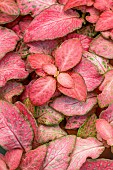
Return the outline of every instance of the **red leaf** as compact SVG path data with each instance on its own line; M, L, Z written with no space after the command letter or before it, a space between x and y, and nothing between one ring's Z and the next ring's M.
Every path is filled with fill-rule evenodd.
M25 31L28 27L33 19L32 17L28 15L28 16L23 17L19 23L19 26L22 33L26 32Z
M76 144L73 152L71 156L72 156L69 166L67 169L68 170L76 170L80 169L80 168L84 162L85 162L87 157L91 157L93 159L98 158L100 155L104 150L105 149L102 143L97 140L96 138L90 137L86 139L83 139L79 137L77 137Z
M41 40L54 39L58 37L62 37L70 32L71 32L77 29L81 28L83 20L78 18L78 13L76 12L70 11L66 13L64 13L63 9L63 5L55 4L57 5L53 5L43 11L38 15L35 18L31 23L29 27L28 28L25 33L24 40L25 42L36 41ZM68 24L68 28L67 26Z
M16 148L25 149L26 152L32 148L31 145L33 138L33 133L29 123L25 120L23 116L16 107L9 103L1 100L0 103L0 137L0 145L7 150L11 150Z
M23 79L27 77L28 76L28 72L26 71L25 70L25 64L24 62L18 54L11 52L7 54L4 58L0 60L0 87L4 86L8 80L13 79Z
M0 89L0 98L3 99L7 100L8 102L12 102L12 97L16 95L16 96L21 94L24 89L24 86L22 84L15 81L11 81L7 82L5 86L1 88Z
M40 146L34 150L32 150L26 153L21 162L20 166L21 170L32 170L30 169L35 170L37 169L37 170L41 169L42 166L46 155L47 150L47 146L46 145L42 145Z
M0 25L0 59L4 57L6 53L7 53L14 50L18 40L19 40L18 36L11 30L4 27L1 27Z
M57 81L64 87L69 88L73 88L74 86L74 82L71 76L67 73L60 73L57 77Z
M18 149L13 149L15 150L11 150L7 152L6 151L5 157L5 161L10 170L16 170L14 169L18 168L18 166L19 166L23 151L24 150Z
M44 104L48 101L49 101L52 96L54 93L56 89L56 80L53 78L49 76L46 77L37 79L31 86L30 89L30 99L33 104L37 106L43 105Z
M47 74L56 76L57 74L57 67L53 64L44 64L43 67L44 72L48 73Z
M84 115L90 111L97 103L97 99L95 95L93 94L88 94L88 96L86 102L80 102L76 100L69 97L63 96L59 97L55 99L54 99L52 103L50 103L50 106L54 109L62 113L67 116L83 115Z
M68 96L76 99L80 101L85 101L87 96L87 90L83 77L82 79L82 75L81 77L78 73L73 73L75 72L71 73L71 76L74 82L74 87L70 89L64 87L60 85L58 87L59 91Z
M95 30L98 31L105 31L111 29L113 29L113 11L112 10L108 10L104 12L100 15L100 16L96 24Z
M111 0L95 0L94 5L95 8L101 11L112 9L113 9L113 1Z
M63 137L53 141L49 143L48 150L45 161L43 165L43 170L66 170L70 161L70 156L73 150L74 149L76 136L72 135L68 135L65 137Z
M86 0L68 0L65 6L64 5L64 9L65 11L71 8L77 7L81 6L86 5Z
M56 0L49 0L45 1L41 0L43 1L35 0L29 0L31 1L27 0L17 0L18 5L20 9L22 15L32 14L34 16L38 15L40 12L52 5L56 3Z
M10 15L9 15L5 13L0 12L0 24L4 24L9 23L14 21L18 16Z
M81 43L79 39L71 39L64 41L61 45L61 46L55 50L55 63L59 70L60 71L66 71L72 68L77 65L80 61L82 56L82 47Z
M105 58L109 59L113 59L113 41L112 40L108 40L99 35L100 36L98 36L94 39L92 41L90 45L90 50L97 54L98 55L99 55Z
M14 0L1 0L0 3L0 11L2 11L2 12L7 14L10 15L19 15L19 9L17 5Z
M103 159L98 159L94 160L88 159L83 165L80 169L81 170L96 170L94 169L100 170L98 169L104 170L105 169L106 170L110 168L110 170L113 166L113 160L105 159L101 158Z

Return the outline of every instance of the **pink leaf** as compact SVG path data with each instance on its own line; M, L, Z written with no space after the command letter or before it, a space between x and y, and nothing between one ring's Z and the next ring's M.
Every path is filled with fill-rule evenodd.
M9 15L5 13L0 12L0 24L4 24L9 23L15 20L18 16L13 15Z
M21 94L24 89L24 86L22 84L15 81L11 81L7 82L5 86L1 88L0 89L0 98L3 99L7 100L8 102L12 102L12 97L16 95L16 96Z
M6 53L7 53L14 50L18 40L19 40L18 36L11 30L4 27L1 27L0 25L0 59L4 57Z
M40 144L49 142L50 141L54 140L58 138L60 138L67 135L67 133L58 126L55 126L51 127L50 125L50 127L42 125L39 125L38 132L38 140Z
M33 104L37 106L43 105L44 104L50 100L50 99L54 93L56 89L56 80L53 78L49 76L46 77L37 79L31 86L30 89L30 99Z
M43 170L66 170L70 161L70 155L72 152L74 148L75 143L75 139L76 139L74 135L68 135L65 137L63 137L49 143L48 150L45 161L43 165Z
M81 28L83 20L78 18L78 13L76 12L70 11L66 13L64 13L63 9L63 5L55 4L57 5L53 5L43 11L38 15L35 18L31 23L29 27L28 28L25 33L24 40L25 42L36 41L41 40L54 39L58 37L62 37L70 32L71 32L74 30ZM68 28L67 26L68 24Z
M96 96L92 93L93 94L88 94L86 102L80 102L74 99L64 96L59 97L54 100L53 101L50 105L52 108L62 113L67 116L83 115L85 115L87 113L96 105L97 101Z
M23 17L19 23L19 26L22 33L26 32L25 31L28 27L33 19L32 17L28 15L28 16Z
M103 36L98 36L94 39L93 39L90 45L90 50L97 54L98 55L99 55L105 58L109 59L113 59L113 42L110 40L108 40L102 37Z
M60 73L57 77L57 81L64 87L69 88L73 88L74 86L74 82L71 76L67 73Z
M82 58L82 59L80 63L75 67L74 67L73 71L77 72L84 78L86 86L87 86L87 90L90 91L92 91L100 85L103 79L104 78L100 75L98 70L96 66L87 59L83 57Z
M113 160L105 159L98 159L94 160L88 159L83 165L80 169L81 170L93 170L98 169L96 170L103 169L104 170L105 169L106 170L110 168L110 170L113 166Z
M35 16L39 14L40 12L52 5L56 3L56 0L50 0L46 1L40 0L42 1L36 0L29 0L31 1L27 0L17 0L18 5L20 9L22 15L26 15L31 13L34 17Z
M113 29L110 30L101 32L102 36L107 39L112 39L113 41Z
M25 70L25 64L24 62L19 55L13 52L8 53L7 56L6 54L4 58L0 60L0 87L4 86L8 80L13 79L23 79L27 77L28 76L28 72L26 71Z
M48 75L52 75L56 76L57 72L57 67L53 64L44 64L43 67L44 73L45 71Z
M113 127L104 119L100 119L96 120L96 129L99 134L101 137L102 138L105 140L106 140L108 145L113 146Z
M5 162L6 161L3 161L0 157L0 170L8 170L7 166Z
M38 107L37 106L36 119L37 117L37 122L40 124L42 124L50 126L59 124L64 118L64 116L47 105L42 106Z
M77 7L81 6L86 5L86 0L68 0L65 6L64 5L64 9L65 11L71 8Z
M61 4L65 4L64 5L69 1L67 0L59 0L57 1Z
M6 151L5 157L5 161L10 170L15 170L17 167L18 169L18 167L20 163L23 151L24 150L18 149L13 149L15 150L11 150L7 152Z
M46 145L42 145L40 146L34 150L32 150L26 153L24 157L22 159L20 166L21 170L32 170L30 169L35 170L37 169L37 170L41 169L42 166L46 155L47 150L47 146Z
M59 91L68 96L76 99L80 101L85 101L87 96L87 90L83 77L82 79L82 75L81 77L78 73L71 72L73 73L70 74L72 78L74 83L74 87L70 89L64 87L59 84L58 89Z
M101 85L100 88L101 91L102 89L102 94L101 92L98 96L98 102L100 107L102 108L107 106L112 103L113 103L113 87L112 89L113 85L113 81L112 77L113 73L113 70L110 71L105 74L105 79Z
M96 138L90 137L86 139L83 139L79 137L77 137L76 144L73 152L71 156L72 157L68 168L66 169L69 170L76 170L80 169L80 168L84 162L85 162L87 157L91 157L93 159L98 158L100 155L104 150L105 149L102 143L97 140Z
M101 11L112 9L113 9L113 1L111 0L95 0L94 5L95 8Z
M10 15L19 15L19 9L17 5L14 0L1 0L0 3L0 11L2 11L2 12L7 14Z
M1 100L0 103L0 116L1 120L0 125L0 145L7 150L11 150L16 148L25 149L26 152L32 148L31 145L33 138L33 133L29 123L25 120L23 116L16 107L9 103Z
M60 71L66 71L72 68L77 65L80 61L82 56L82 47L81 43L79 39L69 39L65 41L61 44L61 46L55 50L55 63L59 70Z
M112 124L113 122L113 104L111 105L109 105L107 109L102 111L100 114L99 118L102 119L104 119L108 122Z
M101 13L101 14L96 24L95 29L97 31L105 31L111 29L113 29L113 11L111 10L106 10L105 12Z
M96 23L98 21L100 12L96 9L93 7L87 7L86 10L86 12L90 14L90 16L86 16L86 20L91 23Z

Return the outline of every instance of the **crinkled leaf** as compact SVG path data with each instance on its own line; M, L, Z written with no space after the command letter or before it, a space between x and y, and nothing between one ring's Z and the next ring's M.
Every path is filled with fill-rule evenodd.
M0 10L0 24L4 24L9 23L15 20L18 16L10 15L9 15L5 13L2 13Z
M105 75L105 78L100 87L98 88L103 92L99 94L98 97L98 102L100 107L102 108L107 106L112 103L113 103L113 87L112 89L113 85L113 80L112 76L113 74L113 70L108 71Z
M86 20L91 23L96 23L98 21L100 13L98 10L91 6L92 7L87 7L86 10L86 12L90 14L90 16L86 16Z
M13 52L11 52L7 54L6 53L5 57L3 57L0 61L0 87L4 86L8 80L13 79L23 79L27 77L28 76L28 72L26 71L25 70L25 64L24 62L19 55Z
M30 122L31 125L33 130L34 136L34 142L37 147L38 143L38 127L36 121L33 116L31 112L26 108L24 104L19 101L18 100L15 104L16 106L19 110L24 116L28 122Z
M55 54L55 63L59 70L60 71L66 71L72 68L77 65L80 61L82 56L82 47L81 43L79 39L76 39L72 38L74 39L69 39L63 42L60 47L56 49Z
M44 64L43 66L43 70L49 75L54 75L54 77L57 73L57 67L53 64Z
M87 119L87 115L82 115L84 116L76 116L68 117L66 120L66 124L65 129L76 129L80 127L85 121Z
M93 53L84 51L83 54L83 56L89 60L98 67L99 72L100 74L104 74L108 71L113 68L110 64L109 66L109 60L103 58Z
M64 5L64 9L65 11L71 8L77 7L81 6L86 5L86 0L68 0L65 6Z
M74 67L73 71L77 72L84 78L86 86L87 86L87 90L90 91L92 91L98 87L101 83L103 79L103 78L99 73L98 69L97 68L92 62L87 59L83 57L82 58L82 59L80 63L75 67Z
M76 136L72 135L68 135L65 137L63 137L49 143L48 150L45 161L43 165L43 170L51 170L49 169L54 170L66 170L70 161L70 154L72 153L73 149L74 149Z
M100 35L98 36L92 40L92 41L90 45L90 51L92 51L96 54L108 59L113 59L113 41L109 40L108 40L104 38Z
M41 169L42 166L46 155L47 150L47 146L46 145L42 145L40 146L34 150L32 150L26 153L22 159L20 166L21 170L32 170L30 169L35 170L37 169L37 170Z
M78 129L77 136L80 137L84 138L91 137L96 137L96 122L97 116L94 114L89 117L87 119L82 126Z
M109 105L107 109L102 111L99 116L100 119L105 119L107 122L112 123L113 123L113 104L112 104L110 105Z
M0 99L4 99L8 101L8 102L12 102L12 100L13 96L18 95L20 95L24 89L24 87L21 83L14 81L10 81L8 82L7 82L5 86L0 88Z
M100 136L102 138L107 141L107 144L111 146L113 146L113 127L104 119L100 119L96 120L96 128L97 132Z
M28 28L25 33L24 40L25 42L36 41L41 40L54 39L58 37L62 37L67 34L73 31L74 30L81 28L83 20L78 18L78 13L76 12L70 11L66 13L64 13L63 9L63 5L57 4L55 5L53 5L43 11L38 15L35 18L31 23L29 27Z
M57 77L57 81L64 87L69 88L73 88L74 86L74 82L71 76L67 73L60 73Z
M37 108L37 117L36 115L38 123L47 125L51 126L59 124L64 118L64 116L47 105L42 106L38 107Z
M4 57L6 53L7 53L14 50L18 40L19 40L18 36L11 30L4 27L1 27L0 25L0 59Z
M59 84L58 86L58 90L64 94L68 96L76 99L80 101L85 101L87 97L87 90L85 82L81 75L77 73L71 72L73 73L70 73L71 76L73 80L74 84L74 85L73 87L69 89L64 87Z
M52 5L56 3L56 0L46 0L48 1L39 0L41 1L37 0L29 0L31 1L27 0L17 0L18 5L20 9L22 15L26 15L31 13L34 17L35 16L38 15L40 12Z
M43 125L39 125L38 130L38 142L42 144L43 143L47 143L48 142L56 139L67 135L67 133L58 126L55 126L51 127Z
M10 170L15 170L17 167L18 169L18 167L20 163L23 151L24 150L18 149L14 149L12 150L11 150L7 152L6 151L5 157L5 161Z
M79 137L77 137L76 142L76 144L73 152L71 156L72 156L69 166L67 170L76 170L80 169L80 168L84 162L85 162L87 157L91 157L93 159L98 158L100 155L104 150L105 149L102 143L97 140L96 138L90 137L86 139L83 139Z
M113 9L113 1L111 0L95 0L94 5L95 8L101 11L110 10L108 9Z
M31 84L29 95L31 101L34 105L39 106L44 104L48 101L49 101L52 96L54 93L56 89L56 81L53 77L47 76L45 77L37 79L32 85Z
M50 54L51 56L52 51L57 47L58 43L58 41L56 40L47 40L45 41L39 41L27 43L28 46L30 47L29 52L32 53L39 53Z
M4 14L5 13L9 15L18 15L19 13L19 9L15 1L16 0L1 0L0 3L0 12L1 10Z
M102 169L100 170L104 169L102 170L106 169L104 170L111 169L112 169L113 165L113 160L107 159L98 159L94 160L88 159L83 165L80 169L81 170L93 170L98 169L96 170Z
M81 34L73 33L72 33L68 34L68 35L64 37L64 40L75 38L78 38L80 40L83 50L84 50L88 51L90 43L92 40L93 39L85 35Z
M87 102L80 102L77 100L69 97L63 96L57 98L53 100L53 101L50 105L51 107L67 116L83 115L87 113L96 105L97 101L96 96L93 94L88 94L86 101Z
M26 152L32 148L31 145L33 138L33 133L29 123L25 120L23 116L16 107L9 103L1 100L0 103L0 124L0 145L4 147L7 150L15 149L16 148L25 149Z
M105 31L111 29L113 29L113 11L111 10L107 10L102 13L101 14L96 24L95 29L97 31ZM97 46L98 48L98 45Z

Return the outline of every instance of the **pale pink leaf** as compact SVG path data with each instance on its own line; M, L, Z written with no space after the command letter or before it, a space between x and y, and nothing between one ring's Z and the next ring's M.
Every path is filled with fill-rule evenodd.
M79 16L77 12L70 11L66 13L63 10L63 5L57 4L55 5L53 5L43 11L38 15L35 18L31 23L25 33L24 40L25 42L36 41L41 40L54 39L58 37L62 37L67 34L73 31L74 30L81 28L83 20L77 17Z
M90 45L90 51L92 51L98 55L99 55L105 58L109 59L113 59L113 41L112 40L108 40L99 35L100 36L98 36L94 39L92 41Z
M104 119L100 119L96 120L96 126L97 134L98 132L101 137L102 138L107 141L107 144L111 146L113 146L113 127Z
M84 80L80 74L72 72L73 73L70 73L71 76L73 80L74 84L74 85L73 87L69 89L64 87L59 84L58 86L58 90L62 93L68 96L78 100L81 101L85 101L87 97L87 88Z
M20 166L21 170L32 170L30 169L35 170L37 169L37 170L41 169L46 155L47 150L47 146L46 145L42 145L40 146L34 150L32 150L26 153L22 159Z
M111 124L113 123L113 104L109 105L107 109L102 111L99 116L100 119L104 119Z
M73 71L78 72L83 78L87 87L88 92L89 91L92 91L98 87L101 83L103 79L102 75L100 75L98 70L96 66L90 61L87 59L83 57L82 58L82 59L80 63L75 67L74 67Z
M39 125L38 130L38 140L40 144L47 143L58 138L62 137L67 135L67 133L58 126L55 126L51 127L43 125Z
M113 1L111 0L95 0L94 5L95 8L101 11L110 10L108 9L113 9Z
M63 96L57 98L53 100L53 101L50 105L52 108L62 113L67 116L83 115L84 115L90 111L97 103L97 101L96 96L92 93L93 94L88 94L86 101L87 102L80 102L76 100L69 97Z
M34 17L40 13L40 12L49 7L57 2L56 0L46 0L48 1L39 0L41 1L37 0L29 0L31 1L27 0L17 0L18 5L20 9L22 15L32 14L33 18Z
M20 163L23 151L24 150L18 149L14 149L12 150L11 150L7 152L6 151L5 157L5 161L10 170L15 170L17 167L18 169L18 167Z
M113 165L113 160L107 159L102 159L104 158L100 159L95 159L97 160L88 159L83 165L80 169L81 170L96 170L94 169L100 170L98 169L105 170L103 169L107 170L112 169Z
M24 62L18 54L13 52L11 52L7 54L0 60L0 87L4 86L8 80L15 79L23 79L27 77L28 76L28 72L25 69L25 64Z
M0 103L0 115L1 119L0 126L0 145L7 150L10 150L18 148L23 149L26 151L30 150L32 148L31 144L33 139L33 132L31 128L29 123L25 120L23 116L15 106L7 102L1 100Z
M43 64L43 68L44 72L45 72L49 75L52 75L56 76L57 72L57 67L53 64Z
M72 157L68 168L66 169L69 170L76 170L80 169L80 168L85 161L86 161L87 157L92 157L90 158L95 159L99 157L100 155L104 150L105 149L102 143L97 140L96 138L90 137L86 139L83 139L79 137L77 137L76 142L76 144L73 152L71 156Z
M13 15L9 15L5 13L2 13L0 10L0 22L1 26L3 24L9 23L14 21L18 16Z
M18 40L19 40L18 36L11 30L6 28L7 27L1 27L0 25L0 59L4 57L6 53L7 53L14 50Z
M47 155L46 156L45 161L43 165L43 170L61 170L59 169L63 170L66 170L70 161L70 154L72 153L73 149L74 149L76 136L72 135L68 135L65 137L63 137L53 141L49 143Z
M55 63L59 70L60 71L66 71L72 68L77 65L80 61L82 56L82 46L80 40L76 38L72 38L74 39L69 39L63 42L60 47L55 50Z
M31 102L35 105L38 106L42 105L49 101L52 96L54 93L56 89L56 80L53 78L49 76L41 78L40 78L35 81L31 86L30 88L30 92L29 94Z
M64 87L69 88L73 88L74 86L74 82L71 76L67 73L60 73L57 77L57 81Z
M13 95L14 96L16 96L21 94L24 89L24 87L21 83L14 81L10 81L8 82L7 82L5 86L0 88L0 99L4 99L8 101L8 102L12 102Z
M107 10L102 13L101 14L96 24L95 29L97 31L105 31L111 29L113 29L113 11L111 10Z

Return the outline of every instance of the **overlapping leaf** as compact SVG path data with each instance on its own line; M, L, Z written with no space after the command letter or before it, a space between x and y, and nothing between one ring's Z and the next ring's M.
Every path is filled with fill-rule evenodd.
M13 15L9 15L5 13L2 13L0 10L0 24L4 24L9 23L15 20L18 16Z
M112 124L113 124L113 104L109 105L107 109L102 111L100 114L99 118L102 119L104 119L108 122Z
M7 56L6 54L4 58L0 60L0 87L4 86L8 80L13 79L23 79L27 77L28 76L28 72L26 71L25 70L25 64L24 62L19 55L13 52L8 53Z
M90 111L97 102L96 96L93 94L89 94L87 98L86 102L80 102L75 99L65 96L58 97L55 99L53 101L50 105L51 107L67 116L83 115Z
M63 10L63 5L57 5L59 4L50 6L50 8L46 9L43 11L37 16L35 18L31 23L25 33L24 40L26 42L42 40L53 39L60 37L62 37L68 33L72 32L74 30L81 28L83 20L78 18L78 13L76 12L70 11L66 13ZM67 26L68 24L68 28Z

